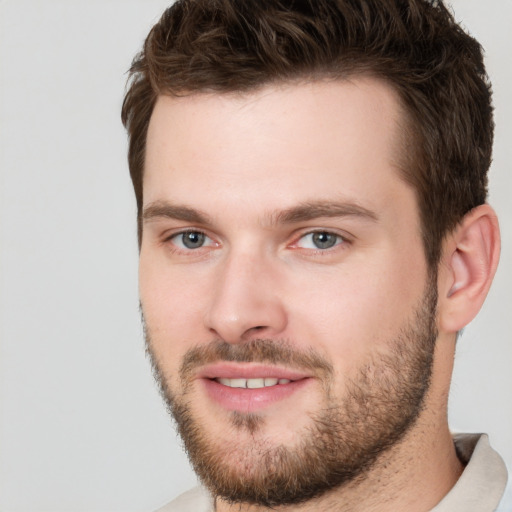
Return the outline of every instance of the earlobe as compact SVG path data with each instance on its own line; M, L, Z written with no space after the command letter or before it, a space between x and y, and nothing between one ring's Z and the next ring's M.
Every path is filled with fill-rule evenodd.
M457 332L470 322L476 315L482 306L491 284L498 264L500 248L500 239L498 221L495 213L489 205L485 204L477 207L466 215L460 224L445 243L443 258L445 264L440 283L439 310L440 328L447 332Z

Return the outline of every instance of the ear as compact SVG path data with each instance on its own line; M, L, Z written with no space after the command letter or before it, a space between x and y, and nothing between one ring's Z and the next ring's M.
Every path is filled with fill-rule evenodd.
M482 306L490 287L499 261L500 245L500 237L498 221L494 211L489 205L485 204L477 207L470 211L455 230L445 241L439 275L439 300L438 304L439 320L439 327L441 331L453 333L459 331L474 318Z

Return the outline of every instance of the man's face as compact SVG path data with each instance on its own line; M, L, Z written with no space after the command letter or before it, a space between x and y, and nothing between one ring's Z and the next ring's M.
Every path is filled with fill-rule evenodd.
M392 90L379 81L361 78L351 81L274 86L246 95L197 94L178 98L160 97L149 126L144 183L144 219L140 261L140 294L150 350L157 374L197 472L214 492L232 500L277 504L305 500L364 472L415 423L428 388L435 337L435 283L428 279L414 191L398 177L400 108Z

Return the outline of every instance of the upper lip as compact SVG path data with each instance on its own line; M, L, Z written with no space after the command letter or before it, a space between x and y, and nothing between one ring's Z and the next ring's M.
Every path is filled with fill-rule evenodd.
M271 378L286 379L293 381L306 378L311 376L300 370L295 370L279 366L257 363L220 362L202 367L197 373L198 378L208 379L227 378L225 379L243 378L247 379L264 378Z

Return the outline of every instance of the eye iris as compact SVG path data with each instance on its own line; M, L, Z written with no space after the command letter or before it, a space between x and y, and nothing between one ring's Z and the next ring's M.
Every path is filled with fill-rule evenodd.
M193 249L201 247L204 244L205 236L202 232L187 232L182 234L182 239L184 246L190 249Z
M321 249L325 249L333 247L336 243L337 239L337 236L331 233L323 232L318 232L312 234L312 240L315 246Z

